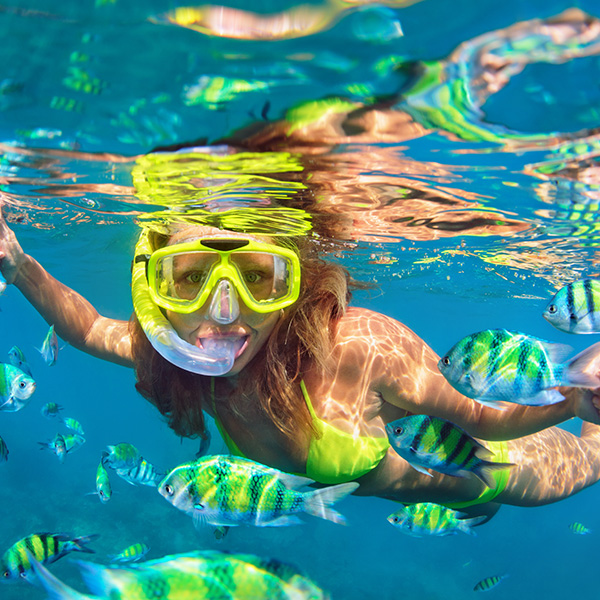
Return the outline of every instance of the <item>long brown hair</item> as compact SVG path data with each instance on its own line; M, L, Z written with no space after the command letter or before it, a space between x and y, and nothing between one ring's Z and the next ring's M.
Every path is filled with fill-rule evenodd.
M299 386L302 376L311 365L323 368L332 349L336 322L344 314L351 296L349 286L355 284L344 267L319 258L318 242L312 238L295 238L285 237L269 241L296 249L300 258L302 278L299 300L286 309L263 348L240 375L230 408L241 417L241 412L236 409L237 400L245 395L257 395L260 407L286 436L293 437L299 430L311 430L312 422ZM209 378L186 371L168 362L152 348L134 314L130 323L137 380L136 389L147 399L154 404L167 419L170 427L180 436L193 437L206 435L202 408L210 401ZM156 235L151 241L154 248L164 245L169 237Z

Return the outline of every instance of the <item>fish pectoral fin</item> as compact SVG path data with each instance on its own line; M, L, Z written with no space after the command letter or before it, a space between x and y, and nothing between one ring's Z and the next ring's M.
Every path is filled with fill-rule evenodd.
M521 402L522 404L530 406L543 406L548 405L555 404L566 399L557 389L548 389L540 392L534 396L530 398L528 398L526 402Z
M430 477L433 477L433 474L431 473L423 467L422 467L411 462L409 462L410 466L417 471Z
M486 400L480 398L476 398L475 401L483 405L484 406L491 408L495 410L503 411L507 409L503 402L496 401Z
M296 516L291 516L282 516L270 521L261 524L266 527L272 527L289 526L302 524L304 522Z
M279 480L287 489L293 490L310 485L315 482L315 480L307 477L282 472L277 474Z

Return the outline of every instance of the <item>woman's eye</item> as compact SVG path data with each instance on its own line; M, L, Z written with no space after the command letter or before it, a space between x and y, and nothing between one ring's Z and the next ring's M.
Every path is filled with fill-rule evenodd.
M189 273L184 277L185 281L189 283L196 284L201 283L205 278L204 272L196 271L194 272Z
M252 284L256 283L261 280L261 275L257 272L250 271L252 272L245 272L244 274L244 278L246 282Z

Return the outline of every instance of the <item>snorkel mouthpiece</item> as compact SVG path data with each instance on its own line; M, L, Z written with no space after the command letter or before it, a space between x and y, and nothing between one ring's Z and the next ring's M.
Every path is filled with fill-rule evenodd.
M144 332L154 349L168 361L182 369L201 375L214 376L220 376L229 372L233 367L236 353L239 348L239 342L234 339L226 338L206 344L201 348L188 343L179 337L176 331L151 298L143 262L138 262L133 264L132 275L132 297L135 313ZM136 247L136 255L143 255L151 253L151 248L146 233L142 233ZM234 315L233 306L230 306L230 315ZM229 296L236 297L234 293Z
M228 279L222 279L217 285L213 294L207 318L224 325L233 323L239 317L239 305L236 292L231 283Z

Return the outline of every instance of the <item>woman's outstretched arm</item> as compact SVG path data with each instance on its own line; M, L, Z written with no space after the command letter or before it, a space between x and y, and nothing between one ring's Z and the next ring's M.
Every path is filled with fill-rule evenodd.
M73 346L94 356L125 366L132 366L131 345L128 327L128 322L104 317L82 296L53 277L32 257L24 253L14 233L8 226L2 215L0 206L0 269L7 283L15 285L32 305L50 325L54 325L56 334Z

